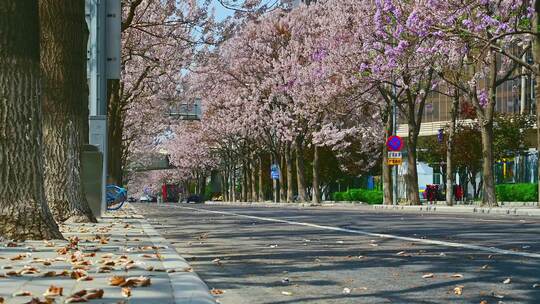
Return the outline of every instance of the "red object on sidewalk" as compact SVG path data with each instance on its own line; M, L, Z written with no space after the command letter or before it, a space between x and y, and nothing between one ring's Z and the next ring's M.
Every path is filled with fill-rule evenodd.
M167 202L167 186L168 185L164 184L162 186L162 192L163 202Z

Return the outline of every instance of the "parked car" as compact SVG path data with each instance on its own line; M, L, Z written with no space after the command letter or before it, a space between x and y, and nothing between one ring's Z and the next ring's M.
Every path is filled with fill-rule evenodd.
M129 198L128 196L128 202L136 202L137 201L135 197L130 196Z
M156 197L152 195L144 195L140 197L139 201L142 202L157 202L157 197Z
M186 199L186 203L194 203L194 204L198 203L202 203L202 198L200 196L196 195L192 195L190 196Z

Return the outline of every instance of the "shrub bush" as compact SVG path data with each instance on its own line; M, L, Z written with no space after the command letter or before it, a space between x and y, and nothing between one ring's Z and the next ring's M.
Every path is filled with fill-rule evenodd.
M333 199L336 201L358 201L370 204L382 204L383 200L383 192L379 190L354 189L349 189L348 191L344 192L335 192L333 195Z
M501 184L496 186L496 193L498 201L505 202L532 202L537 201L538 197L538 185L536 184L526 183L528 184Z

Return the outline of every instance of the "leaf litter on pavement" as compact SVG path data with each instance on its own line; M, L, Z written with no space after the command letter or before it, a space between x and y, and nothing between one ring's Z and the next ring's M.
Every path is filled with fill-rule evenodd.
M64 303L82 303L104 298L105 290L91 287L95 278L88 273L113 273L111 277L115 277L114 273L127 271L134 269L141 269L147 272L165 272L165 269L148 264L158 262L162 259L160 252L165 246L144 245L136 247L126 247L123 242L128 242L127 234L142 233L137 227L120 222L115 223L93 224L63 224L59 225L62 232L68 235L66 241L44 241L36 245L30 245L26 242L18 242L11 241L4 243L4 247L15 249L15 254L8 256L0 256L1 269L5 271L0 273L0 279L12 277L26 277L34 283L41 279L49 279L59 277L75 280L82 283L76 283L75 287L84 287L71 294L65 294L65 289L59 280L38 295L26 290L16 290L11 297L32 297L28 303L41 304L55 303L60 300ZM122 277L121 282L116 284L118 288L118 294L125 298L132 298L132 288L146 287L151 286L151 280L148 275ZM119 234L111 235L111 230L123 226L127 233L123 237ZM0 304L9 303L9 299L0 297ZM189 272L193 270L189 267L184 269L172 270L175 271ZM55 266L57 270L46 269L51 266ZM127 252L132 253L137 256L129 256ZM115 252L98 253L111 250ZM107 279L100 276L100 280ZM21 287L25 281L21 280ZM69 234L78 234L70 237Z

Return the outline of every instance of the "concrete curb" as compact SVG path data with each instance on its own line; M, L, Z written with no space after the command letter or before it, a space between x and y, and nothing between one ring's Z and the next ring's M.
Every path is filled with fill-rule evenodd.
M451 206L430 205L414 206L372 205L360 203L343 203L339 202L333 203L323 203L320 205L315 205L308 203L253 203L237 202L233 203L225 202L206 202L205 204L211 205L234 206L244 206L270 208L296 208L294 209L325 207L339 207L365 209L381 211L409 212L414 213L429 213L452 214L466 214L489 215L504 215L530 217L540 217L540 208L514 207L515 208L503 207L498 207L494 208L473 206Z
M378 210L404 211L409 212L431 213L464 214L508 215L519 216L540 217L540 209L526 208L516 208L498 207L494 208L473 206L469 207L465 206L456 206L452 207L448 206L400 206L378 205L373 207L373 209Z
M163 258L162 263L168 273L173 291L174 301L175 304L213 304L217 303L215 298L211 294L207 286L195 272L186 272L185 269L192 269L185 259L181 257L161 235L144 219L138 219L144 232L155 246L162 248L160 252Z

